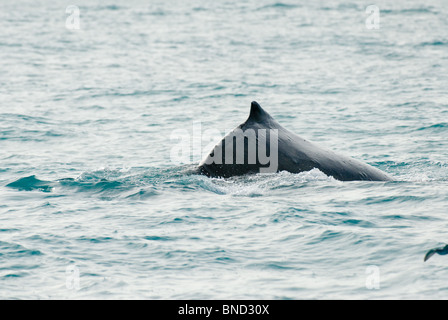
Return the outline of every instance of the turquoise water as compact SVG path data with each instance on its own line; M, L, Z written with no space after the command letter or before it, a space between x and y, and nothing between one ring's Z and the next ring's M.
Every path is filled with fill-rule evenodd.
M448 119L448 7L440 1L376 1L380 14L380 29L366 29L366 1L246 1L242 2L176 1L78 1L81 30L66 29L68 1L28 1L0 2L0 285L0 299L246 299L448 299L448 257L437 255L423 263L425 252L448 242ZM223 134L246 120L252 99L257 101L284 127L322 146L371 164L395 177L395 182L339 182L316 170L299 174L284 173L217 179L190 174L199 160L194 152L187 163L175 163L171 152L178 142L170 138L178 128L192 134L199 121L203 132L216 129Z

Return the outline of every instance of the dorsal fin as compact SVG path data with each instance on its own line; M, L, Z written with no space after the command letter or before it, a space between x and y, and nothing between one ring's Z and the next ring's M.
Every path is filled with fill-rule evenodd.
M264 121L268 119L272 119L272 118L256 101L252 101L251 106L250 114L248 120L251 120L255 122L260 122Z

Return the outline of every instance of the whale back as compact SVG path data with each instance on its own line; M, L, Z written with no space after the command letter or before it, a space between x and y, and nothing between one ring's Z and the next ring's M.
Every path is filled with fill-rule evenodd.
M281 126L276 120L254 100L251 104L250 114L246 121L240 125L222 139L199 165L199 172L211 177L227 177L252 173L287 171L293 173L298 173L316 168L328 175L343 181L361 180L384 181L390 181L390 177L380 170L362 162L346 156L337 154L329 150L321 148ZM270 162L266 163L268 158Z

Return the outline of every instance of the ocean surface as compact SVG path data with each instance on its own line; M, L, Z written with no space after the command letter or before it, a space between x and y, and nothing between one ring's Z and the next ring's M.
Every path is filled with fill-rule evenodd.
M371 28L370 1L207 1L203 0L143 1L0 1L0 299L448 299L448 257L437 255L423 263L425 252L448 242L448 9L446 1L374 1L379 11L379 29ZM295 174L285 172L218 179L192 174L192 170L222 135L245 121L254 99L286 128L321 146L370 164L394 176L394 182L340 182L316 170ZM191 147L199 140L201 149Z

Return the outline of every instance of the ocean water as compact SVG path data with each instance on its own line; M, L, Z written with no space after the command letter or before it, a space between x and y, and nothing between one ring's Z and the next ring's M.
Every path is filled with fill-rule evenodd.
M437 255L423 263L425 252L448 242L448 8L444 1L374 1L379 10L379 29L368 29L366 8L373 3L365 1L181 1L0 1L0 299L448 299L448 257ZM319 145L368 163L394 176L394 182L340 182L316 170L295 174L286 173L213 179L190 173L217 135L181 162L172 158L179 129L191 135L188 142L213 129L223 134L246 120L252 100L257 101L286 128ZM66 8L72 5L79 7L79 29L75 29L76 14Z

